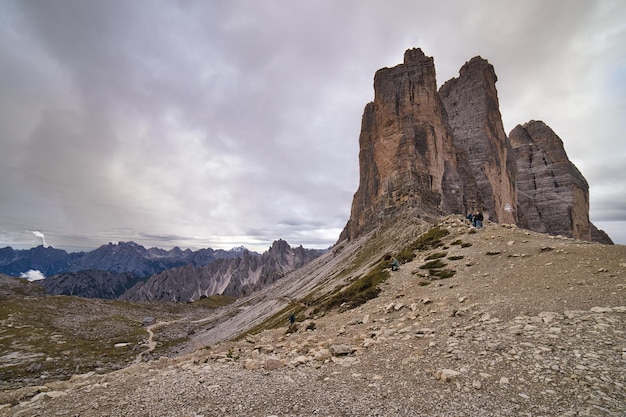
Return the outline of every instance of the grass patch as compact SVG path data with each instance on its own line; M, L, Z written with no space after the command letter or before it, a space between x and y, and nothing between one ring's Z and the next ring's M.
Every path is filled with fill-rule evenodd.
M0 357L11 355L23 358L25 360L13 360L7 363L2 363L2 389L40 380L43 375L49 380L61 379L75 373L84 373L92 370L109 371L123 367L138 354L132 349L142 343L147 336L145 329L140 326L140 322L117 308L115 303L102 300L97 301L63 296L48 296L44 298L14 298L3 301L0 310ZM121 347L114 347L119 343L129 344Z
M193 303L194 305L203 307L208 308L217 308L225 306L235 301L236 297L227 296L221 295L211 295L209 296L203 296L198 300Z
M347 309L351 309L363 304L369 300L377 297L381 290L378 285L382 283L391 275L387 269L389 263L383 259L379 261L377 265L372 270L362 277L357 279L347 287L340 291L334 293L324 304L322 309L326 311L339 307Z
M471 247L472 245L472 243L466 242L464 243L462 243L461 246L463 248Z
M438 259L446 257L447 253L445 252L437 252L430 255L425 258L427 260L431 260Z
M423 269L429 269L429 270L433 269L437 269L445 267L447 264L438 259L426 263L418 268Z
M491 256L495 256L500 255L501 252L499 251L490 251L486 252L486 255Z
M422 234L419 238L403 249L398 253L397 258L401 263L406 263L412 261L416 256L415 251L423 251L443 246L441 239L449 234L448 230L442 229L438 226L434 226L426 232Z
M444 269L442 270L429 270L429 272L431 279L444 279L449 278L455 275L456 271L448 269Z
M411 262L415 257L416 256L414 250L410 248L405 248L399 252L396 259L398 259L398 260L401 264Z
M456 246L454 245L458 246L463 244L463 241L460 239L458 239L454 241L449 245Z
M410 247L413 250L424 250L433 249L442 246L441 239L449 234L448 230L442 229L438 226L434 226L425 233L421 235L418 239L411 244Z
M464 256L460 255L456 256L451 256L447 258L447 259L451 261L460 260L464 258Z

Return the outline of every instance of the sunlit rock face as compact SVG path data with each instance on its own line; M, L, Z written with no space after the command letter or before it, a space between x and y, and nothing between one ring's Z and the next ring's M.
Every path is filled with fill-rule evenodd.
M360 151L359 155L360 183L352 204L351 217L340 239L356 237L373 229L387 218L406 208L410 208L427 215L464 211L463 184L459 176L459 161L464 162L457 154L443 104L438 94L434 62L419 49L406 50L403 64L390 68L382 68L375 74L374 83L375 99L365 107L360 136Z

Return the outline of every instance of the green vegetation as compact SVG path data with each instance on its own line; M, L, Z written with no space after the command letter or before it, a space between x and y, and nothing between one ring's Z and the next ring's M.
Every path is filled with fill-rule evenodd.
M428 260L438 259L446 257L447 253L445 252L436 252L426 257L425 259Z
M380 292L379 284L385 281L390 275L388 269L388 261L381 259L375 267L364 276L358 279L341 291L336 292L322 305L322 310L327 311L337 307L341 307L347 309L353 308L358 306L377 296Z
M447 259L451 261L460 260L464 258L464 256L460 255L456 255L458 256L449 256Z
M415 257L415 251L422 251L432 249L443 246L441 239L449 234L448 230L442 229L438 226L434 226L425 233L423 234L415 241L399 253L397 259L402 263L411 262Z
M48 381L64 379L76 373L83 373L91 371L106 372L124 367L133 361L140 352L147 349L143 344L149 338L146 328L141 325L142 319L147 316L156 317L158 322L172 322L171 326L165 325L155 328L156 354L174 348L187 339L187 329L174 324L182 316L196 315L201 317L206 315L206 310L232 302L233 297L212 296L194 303L136 303L118 300L89 299L69 296L41 296L37 297L18 297L3 299L0 306L0 390L39 382L43 376Z
M438 259L433 261L428 262L418 268L422 269L431 269L442 268L446 266L447 264Z
M52 296L32 298L11 298L3 301L0 310L0 357L15 356L23 358L6 364L2 363L2 380L10 386L11 381L18 381L22 379L38 379L42 374L52 378L99 369L117 369L138 354L130 349L141 343L146 335L145 329L141 328L139 320L128 318L118 312L116 308L107 308L107 303L73 297ZM95 306L94 311L90 311L92 301ZM115 344L124 344L116 348Z
M500 251L489 251L485 253L487 254L485 255L491 256L495 256L500 254Z
M456 271L448 269L445 269L441 270L429 270L429 274L431 279L445 279L454 276Z
M416 250L424 250L433 249L442 245L441 239L449 234L448 230L442 229L438 226L433 226L429 231L422 235L411 245L411 249Z
M472 243L466 242L464 243L462 243L461 246L463 248L471 247L472 245Z
M193 303L195 306L199 306L207 308L217 308L222 307L231 303L237 299L235 297L220 295L212 295L210 296L203 296L198 300Z

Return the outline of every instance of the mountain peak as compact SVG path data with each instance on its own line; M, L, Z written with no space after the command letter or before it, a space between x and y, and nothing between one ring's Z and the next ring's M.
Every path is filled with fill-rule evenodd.
M588 220L588 187L578 186L579 193L559 193L560 199L550 201L553 213L577 213L568 217L567 226L557 226L545 217L535 216L540 223L524 221L528 212L538 212L532 200L524 199L524 205L518 204L518 194L526 191L518 188L518 169L527 169L520 163L521 153L513 150L512 142L504 131L496 87L497 77L493 66L481 56L476 56L465 63L459 71L459 77L448 80L437 92L434 62L419 47L405 51L403 64L378 70L374 77L374 101L365 106L359 139L360 147L359 157L360 183L353 200L350 218L338 241L354 239L378 227L391 217L406 213L423 217L482 211L486 219L499 223L518 224L536 230L590 240L593 227ZM566 183L587 183L567 157L557 136L543 122L530 122L521 129L533 130L536 145L551 150L555 159L549 168ZM549 187L558 187L558 182L554 182Z

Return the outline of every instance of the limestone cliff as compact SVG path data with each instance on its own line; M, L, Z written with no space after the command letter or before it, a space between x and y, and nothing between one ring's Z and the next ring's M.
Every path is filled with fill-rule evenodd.
M509 138L504 131L495 84L497 79L493 66L480 57L475 57L462 67L458 77L450 80L437 90L434 61L419 49L406 50L403 64L377 71L374 78L374 101L366 105L362 120L359 157L360 183L353 200L350 218L338 241L354 239L376 228L392 216L407 214L427 218L445 214L466 213L470 210L482 210L488 220L504 223L513 223L534 231L612 243L606 234L594 227L589 220L589 196L587 182L567 157L561 141L551 129L541 122L530 122L514 129Z
M449 80L440 88L439 93L446 109L455 144L467 154L471 169L471 175L475 179L476 200L470 202L470 209L483 211L490 220L503 223L516 223L516 216L513 209L516 205L515 180L515 160L503 126L495 83L497 79L493 66L480 57L474 57L461 68L459 77ZM471 192L466 189L466 195Z
M373 229L387 218L404 209L412 209L425 215L435 215L453 212L461 213L465 210L462 184L459 174L457 151L454 145L444 108L438 93L433 59L427 56L419 49L407 50L404 56L404 63L394 67L381 69L375 74L374 83L375 99L365 107L360 136L360 151L359 155L360 183L354 197L350 219L339 240L354 238Z
M559 234L584 240L598 240L604 243L611 243L609 237L608 242L597 229L592 233L593 226L589 219L589 194L587 181L567 156L562 141L551 128L541 121L530 121L522 126L518 125L510 132L509 137L515 153L517 163L518 223L520 227L551 234Z

